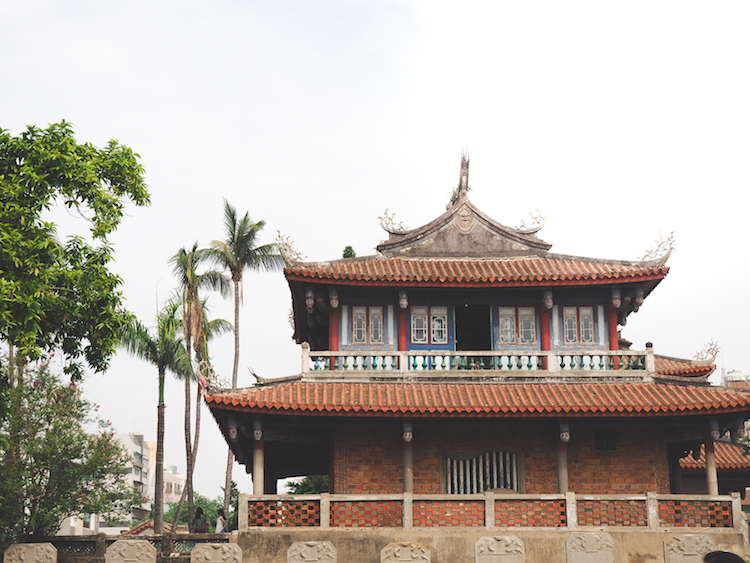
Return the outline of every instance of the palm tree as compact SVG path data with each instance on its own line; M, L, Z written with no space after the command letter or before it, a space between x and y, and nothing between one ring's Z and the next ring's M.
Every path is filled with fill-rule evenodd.
M213 370L208 353L208 342L215 337L232 330L232 324L223 319L208 320L207 309L205 300L200 303L203 314L201 340L196 350L197 378L199 383L197 387L194 441L191 450L191 465L194 470L198 450L201 416L201 395L205 388L206 382L211 380L213 376ZM188 489L184 487L172 524L172 530L175 526L179 521ZM189 525L192 530L192 522L189 517Z
M165 376L167 369L178 376L188 378L192 375L192 368L181 335L181 323L177 316L179 302L171 299L157 314L156 334L136 319L121 329L120 345L135 356L153 364L157 367L159 382L159 400L157 410L157 432L155 472L154 534L163 534L163 516L164 496L163 477L164 451L164 412L165 408L164 397Z
M256 238L265 225L264 221L253 222L247 212L239 219L235 208L225 198L224 223L227 238L223 241L213 240L210 248L207 252L212 260L230 272L234 288L234 357L232 377L232 390L237 388L239 353L239 312L242 299L242 283L244 270L276 270L282 268L283 260L273 243L256 247ZM229 447L225 479L224 512L228 511L230 499L233 458L231 449Z
M218 270L208 270L202 273L197 272L199 265L207 259L206 251L198 248L197 241L189 251L182 247L169 261L178 279L182 308L183 331L186 349L190 358L192 351L198 352L201 348L204 334L204 319L203 305L199 296L199 290L207 288L219 290L224 297L228 292L228 281ZM191 444L190 416L191 412L190 379L185 378L185 414L184 425L187 466L186 487L188 502L188 524L192 527L194 514L194 503L192 479L195 460L194 448ZM197 405L196 420L199 421L200 413L200 401ZM182 508L184 497L178 508ZM196 440L198 431L196 427Z

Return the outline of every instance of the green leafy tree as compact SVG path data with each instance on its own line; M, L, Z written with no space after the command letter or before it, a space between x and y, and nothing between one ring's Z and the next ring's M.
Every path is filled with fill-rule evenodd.
M307 476L298 482L291 481L287 483L287 489L290 494L317 494L329 492L329 475L315 475L313 476Z
M55 534L66 516L96 513L110 520L119 518L132 511L133 505L143 502L125 479L127 456L107 424L95 418L93 405L84 400L78 387L73 383L63 383L58 376L50 373L46 366L27 369L29 383L6 388L6 393L14 407L0 423L0 434L5 440L0 452L0 552L12 544ZM92 423L98 424L100 433L92 435L83 429Z
M352 258L356 257L356 254L353 248L353 247L348 245L344 248L343 255L342 257L346 259L347 258Z
M257 246L258 235L265 225L264 221L253 222L247 212L239 219L236 209L225 199L224 224L226 232L226 240L214 240L211 244L212 248L207 250L209 257L230 273L233 284L234 304L234 356L232 378L232 388L237 389L239 356L240 352L239 314L242 301L243 274L246 269L256 271L281 269L284 263L274 244L269 244ZM233 457L230 447L228 451L224 490L225 494L223 507L226 514L229 508L232 477Z
M182 324L178 316L180 304L175 300L170 300L157 314L155 334L137 319L124 327L121 333L121 343L131 354L156 366L158 374L159 401L157 408L157 432L155 469L154 533L161 534L163 530L164 487L163 482L164 450L164 414L165 406L164 397L165 377L167 370L179 377L190 379L193 375L192 367L181 336Z
M54 350L62 353L66 362L65 372L75 381L82 377L83 360L95 371L105 371L118 342L119 330L129 319L118 290L121 280L107 269L113 255L106 239L119 225L127 199L139 206L148 204L149 200L137 154L113 140L103 149L76 142L70 124L63 122L42 129L31 126L18 137L0 129L0 338L8 344L9 364L17 369L8 371L9 384L22 379L24 364ZM41 218L56 202L75 210L88 220L90 238L99 246L88 243L79 237L72 237L64 244L56 239L56 225Z

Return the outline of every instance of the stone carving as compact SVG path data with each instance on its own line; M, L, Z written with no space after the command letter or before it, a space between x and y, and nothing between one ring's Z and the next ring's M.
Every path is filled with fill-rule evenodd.
M332 543L327 541L308 541L306 542L294 542L291 547L287 550L287 563L323 562L328 563L336 563L336 549Z
M190 559L191 563L242 563L242 549L236 543L202 543L196 545L191 552Z
M57 550L52 543L38 543L36 544L16 544L12 545L5 551L3 562L6 563L57 563Z
M567 559L567 563L614 563L614 541L609 533L599 533L577 532L570 535L566 541Z
M455 225L461 233L467 234L471 232L473 228L476 224L476 218L472 214L468 208L465 205L458 213L455 221Z
M530 221L527 225L526 221L521 221L520 225L514 228L515 230L524 234L532 234L536 233L544 227L547 216L543 216L537 208L534 213L530 213Z
M645 261L650 260L658 260L663 265L668 259L671 253L676 247L675 233L673 231L666 235L659 233L660 237L655 246L646 251L641 260Z
M664 542L665 550L665 559L666 563L701 563L705 554L716 549L713 539L709 535L691 534L686 534L679 536L674 536L668 539Z
M694 363L698 363L704 365L709 365L713 363L720 350L720 346L712 339L700 350L695 352L692 356L694 360Z
M287 266L291 266L296 263L303 261L306 257L300 253L298 249L294 245L289 236L283 236L281 232L277 230L277 238L275 242L279 253Z
M401 234L405 233L409 230L404 227L402 222L396 223L395 220L395 213L389 214L387 208L383 215L384 216L379 217L380 225L384 230L390 233L397 234Z
M387 545L381 552L381 563L395 563L417 561L430 563L431 559L429 550L419 543L405 542L395 542Z
M515 536L495 536L491 537L483 537L478 540L475 545L475 563L525 563L525 549L524 544L520 539Z
M157 552L153 545L149 542L144 540L118 540L107 548L105 558L105 563L129 563L133 562L144 563L156 563L157 557Z

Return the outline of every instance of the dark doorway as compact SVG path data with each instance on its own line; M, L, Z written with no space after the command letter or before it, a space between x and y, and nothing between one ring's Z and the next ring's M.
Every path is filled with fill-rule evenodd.
M455 324L456 340L455 349L459 351L479 351L492 349L492 333L490 307L481 305L455 305Z

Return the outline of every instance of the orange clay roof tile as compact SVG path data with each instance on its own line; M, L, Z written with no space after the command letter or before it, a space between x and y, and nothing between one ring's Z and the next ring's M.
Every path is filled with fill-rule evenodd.
M461 284L498 285L521 282L538 283L554 281L563 282L587 280L642 279L662 279L668 271L669 267L646 264L617 262L580 258L572 259L556 257L524 257L512 259L497 259L493 260L388 258L328 263L299 264L285 269L287 279L328 280L388 283L457 283Z
M750 470L750 457L744 455L744 451L742 446L720 441L714 443L715 449L717 469L724 470ZM680 467L685 470L705 471L705 446L701 444L699 460L695 460L691 455L680 459Z
M529 384L485 383L473 384L465 383L377 383L303 382L299 381L249 389L238 395L217 393L205 395L211 408L273 413L288 413L299 410L322 415L365 413L381 416L445 413L473 416L491 416L498 413L509 413L524 417L559 415L576 416L658 416L668 414L746 411L750 409L750 394L718 387L697 387L659 383L592 383L588 384L542 383Z

